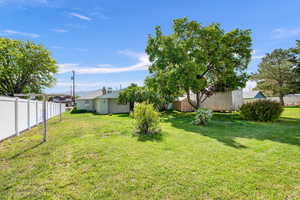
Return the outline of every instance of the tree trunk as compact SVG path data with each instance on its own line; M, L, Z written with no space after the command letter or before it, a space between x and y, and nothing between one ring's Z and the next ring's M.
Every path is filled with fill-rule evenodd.
M200 106L200 102L199 102L197 97L196 101L196 104L193 103L190 97L190 92L189 91L185 91L187 92L187 98L188 102L194 109L198 109ZM198 98L198 95L197 96Z
M280 103L283 107L284 105L284 95L280 94L279 99L280 97Z
M130 108L130 111L133 111L134 109L134 102L130 102L129 104Z

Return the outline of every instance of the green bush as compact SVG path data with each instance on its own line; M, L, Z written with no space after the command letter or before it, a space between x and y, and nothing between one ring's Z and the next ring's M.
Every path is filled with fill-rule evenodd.
M81 109L78 110L75 106L71 111L70 113L73 114L81 113L85 113L89 111Z
M261 100L253 102L247 103L242 106L240 110L240 114L243 119L255 121L272 121L277 120L280 116L283 110L283 108L280 103L268 100Z
M154 134L159 133L161 129L160 130L159 121L160 121L159 114L154 108L152 104L140 103L141 104L137 104L134 108L134 112L132 114L133 117L135 122L136 131L137 133L142 135L142 134L146 135L147 134Z
M193 123L195 125L207 125L210 120L211 120L212 116L213 115L212 110L201 108L199 108L196 112L196 113Z

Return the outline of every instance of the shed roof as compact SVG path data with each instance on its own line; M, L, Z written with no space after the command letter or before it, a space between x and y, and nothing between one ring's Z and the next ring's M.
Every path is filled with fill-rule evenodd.
M265 95L260 91L253 90L251 91L243 92L243 98L249 99L252 98L265 98Z

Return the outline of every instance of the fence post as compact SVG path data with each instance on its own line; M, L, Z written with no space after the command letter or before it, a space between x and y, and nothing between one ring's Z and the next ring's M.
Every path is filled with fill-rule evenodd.
M38 103L39 103L36 99L36 125L38 125Z
M43 142L46 142L46 119L47 121L46 116L46 96L43 96L43 115L42 113L43 119Z
M62 110L61 105L63 104L59 103L59 109L60 121L62 120Z
M27 118L28 122L27 123L28 129L32 128L30 126L30 100L31 99L27 100Z
M18 125L18 98L16 98L15 101L15 133L18 137L19 136Z

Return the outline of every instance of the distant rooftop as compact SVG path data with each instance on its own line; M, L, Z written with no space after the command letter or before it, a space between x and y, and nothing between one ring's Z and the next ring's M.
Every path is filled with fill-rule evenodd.
M251 91L243 92L243 98L247 99L256 98L266 98L266 97L261 91L257 91L253 90Z
M93 99L97 97L102 95L102 89L98 89L100 90L92 91L90 92L85 95L78 98L77 100L86 100Z
M112 92L98 97L98 98L103 99L114 99L118 98L119 94L120 91L112 91Z

